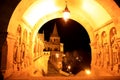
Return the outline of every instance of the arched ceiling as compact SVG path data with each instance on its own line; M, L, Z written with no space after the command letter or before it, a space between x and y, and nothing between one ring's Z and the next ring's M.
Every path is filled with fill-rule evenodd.
M82 16L86 19L87 22L88 20L89 24L91 24L93 29L96 29L100 27L105 23L111 20L111 17L110 16L102 6L95 0L67 0L67 5L70 11L71 15L76 15L74 14ZM34 27L41 18L49 14L50 14L54 13L58 11L62 13L63 9L64 11L65 5L65 0L35 0L34 3L33 2L25 12L23 15L23 17L22 17L24 21L28 23L31 27L32 28Z

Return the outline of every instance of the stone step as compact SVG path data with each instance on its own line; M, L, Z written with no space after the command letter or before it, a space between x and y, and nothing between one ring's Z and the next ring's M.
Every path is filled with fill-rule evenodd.
M73 77L75 76L71 77L58 77L52 76L54 77L23 77L13 78L12 80L116 80L120 80L120 77L114 76L116 77L110 76L112 77L104 76L98 77L96 76L92 77L94 76L90 77L83 77L85 76L79 77ZM9 79L6 80L11 80L9 77Z

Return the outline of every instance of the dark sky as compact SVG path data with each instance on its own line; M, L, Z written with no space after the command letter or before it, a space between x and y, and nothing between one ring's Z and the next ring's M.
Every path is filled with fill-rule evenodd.
M20 1L21 0L0 0L0 34L2 32L6 32L7 30L8 24L11 17L13 13L13 12L17 5Z
M89 52L90 50L90 45L89 47L90 40L88 34L82 25L75 21L71 19L70 19L66 22L61 18L56 18L58 19L54 19L44 24L40 30L39 31L40 34L44 29L45 36L46 34L45 39L48 40L49 40L49 37L53 30L53 28L56 22L58 33L61 39L61 42L64 43L64 50L67 51L71 51L75 50L82 49Z

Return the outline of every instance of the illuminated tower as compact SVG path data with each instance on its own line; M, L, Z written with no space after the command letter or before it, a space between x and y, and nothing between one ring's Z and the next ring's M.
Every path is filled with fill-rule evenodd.
M57 31L57 27L55 23L52 34L50 36L50 41L49 42L53 45L51 47L52 51L60 51L60 38Z
M62 45L64 44L60 43L60 36L58 34L57 27L55 23L52 34L50 36L50 41L49 39L50 47L50 62L57 68L61 68L62 66L62 56L63 48L60 47L64 47L60 45L62 44Z

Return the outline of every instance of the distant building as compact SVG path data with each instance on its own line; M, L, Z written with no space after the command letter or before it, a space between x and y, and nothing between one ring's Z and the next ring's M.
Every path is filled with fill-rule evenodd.
M44 47L44 53L49 52L50 52L50 56L49 61L58 69L62 68L62 58L64 50L64 47L63 49L64 44L62 43L60 43L60 37L59 37L56 24L55 23L52 34L50 36L49 41L44 41L44 45L45 49ZM44 33L43 34L44 36Z

